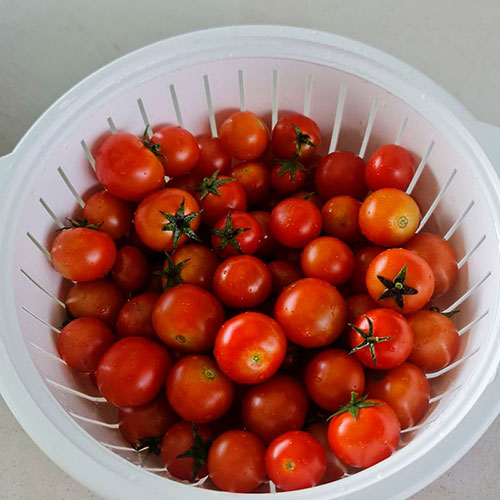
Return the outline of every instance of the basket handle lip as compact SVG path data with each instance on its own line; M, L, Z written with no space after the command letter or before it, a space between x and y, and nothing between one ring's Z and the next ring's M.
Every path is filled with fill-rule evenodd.
M498 176L500 176L500 126L493 125L482 121L477 121L477 138L485 152L489 158Z
M12 152L8 154L0 157L0 205L1 205L6 194L11 180L16 170L17 163L15 160L15 154L16 153Z

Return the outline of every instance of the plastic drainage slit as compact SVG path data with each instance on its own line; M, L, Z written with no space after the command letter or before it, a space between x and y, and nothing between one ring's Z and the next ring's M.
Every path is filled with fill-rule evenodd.
M444 237L444 239L448 241L452 236L456 230L475 204L474 200L472 200L461 215L458 218L448 231Z
M85 154L89 163L94 171L95 171L95 160L92 154L85 141L86 140L82 140L81 143L80 143Z
M238 70L238 79L239 97L239 101L240 111L245 111L245 102L244 85L244 81L243 70L239 69L241 70Z
M49 297L56 303L64 309L66 309L66 305L54 295L42 286L28 274L25 270L21 268L20 271L28 280Z
M41 318L31 311L24 306L21 306L21 309L29 315L31 316L39 322L53 331L58 334L60 334L61 330L57 328Z
M108 423L82 416L71 411L67 412L74 418L88 423L97 425L103 427L113 429L118 429L119 427L119 423L113 424Z
M110 117L107 118L108 125L110 130L113 135L117 133L117 129L112 118Z
M343 114L346 96L347 87L343 84L341 84L338 96L337 105L331 139L329 148L328 152L331 153L335 151L337 147Z
M272 75L272 118L271 129L275 129L274 128L278 120L278 72L275 68Z
M153 132L151 127L149 121L145 107L141 98L140 97L137 101L137 102L141 116L143 120L146 132L147 135L150 140L153 135Z
M431 153L435 144L433 140L429 145L427 150L421 160L407 189L406 193L410 195L415 187L419 179Z
M379 100L377 96L373 99L372 103L369 116L366 127L365 132L362 143L360 148L359 155L360 158L364 158L370 137L373 126L376 116L378 110L378 106Z
M312 85L313 81L312 76L311 74L307 74L306 77L305 85L304 104L303 115L309 117L310 115L311 100L312 94Z
M452 363L441 370L437 371L438 372L427 373L426 376L428 379L432 379L440 376L455 368L462 364L473 356L478 352L479 352L480 348L478 347L472 352L458 360Z
M408 122L408 118L404 118L402 122L395 141L394 144L396 145L400 145L401 141L407 126Z
M489 278L492 273L489 271L482 279L473 286L458 299L451 305L443 311L441 312L445 313L449 313L455 309L463 302L481 285Z
M54 222L58 227L60 229L64 228L64 224L62 222L56 215L46 202L45 202L43 198L39 198L40 203Z
M461 336L474 326L486 316L488 315L489 311L490 310L486 310L484 313L475 319L459 330L458 331L458 335Z
M212 137L216 138L218 135L213 104L212 99L209 82L208 75L203 75L203 80L205 91L207 107Z
M67 387L46 377L46 381L51 385L67 393L93 402L100 403L107 403L106 399L102 397L91 396L81 392Z
M169 86L172 102L176 116L176 119L179 127L184 127L184 125L182 115L179 104L177 95L174 84L170 84Z
M62 359L54 354L47 351L42 348L36 344L30 341L30 345L34 348L42 353L48 357L65 365L67 365L67 363Z
M63 170L61 166L59 166L57 170L62 179L69 190L72 194L79 205L82 209L85 207L85 203L76 190Z
M474 253L482 244L486 239L486 235L483 235L476 245L470 250L465 255L458 263L457 266L459 270L468 260Z

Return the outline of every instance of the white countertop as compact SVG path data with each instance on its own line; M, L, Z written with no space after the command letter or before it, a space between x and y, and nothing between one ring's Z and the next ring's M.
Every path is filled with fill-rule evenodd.
M338 33L372 45L406 61L431 77L457 97L481 120L500 125L500 0L473 2L466 0L377 0L310 0L177 0L134 1L128 0L43 0L0 0L0 155L8 153L32 123L54 100L75 83L104 64L130 51L163 38L193 30L232 24L280 24L301 26ZM32 442L12 416L4 402L0 399L0 497L7 500L84 500L98 497L77 483L54 465ZM499 451L500 447L500 419L497 420L479 442L447 473L416 495L413 499L500 499Z

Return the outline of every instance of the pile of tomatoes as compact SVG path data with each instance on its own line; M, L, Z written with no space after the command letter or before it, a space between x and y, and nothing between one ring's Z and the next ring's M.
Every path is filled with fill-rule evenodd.
M59 356L73 369L90 374L103 397L119 409L119 428L125 440L136 448L158 454L172 476L193 482L207 476L221 490L250 493L269 478L279 490L301 489L341 478L347 471L369 467L390 456L397 447L401 430L416 425L429 407L430 387L425 373L440 370L452 362L457 353L459 336L453 322L430 302L453 287L457 274L457 260L448 242L435 234L416 232L421 219L419 206L406 191L414 173L414 160L408 151L397 145L386 145L376 150L367 163L351 152L337 151L320 158L321 134L315 121L298 113L283 116L271 132L255 113L237 111L223 122L219 137L195 137L183 128L168 125L140 138L124 132L108 136L95 151L95 172L102 186L86 200L82 213L70 218L71 226L58 232L51 247L51 262L63 277L73 282L65 301L69 317L58 339Z

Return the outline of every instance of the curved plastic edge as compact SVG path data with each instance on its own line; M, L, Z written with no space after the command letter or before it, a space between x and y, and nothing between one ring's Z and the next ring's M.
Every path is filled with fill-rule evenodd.
M486 153L495 169L498 175L500 175L500 127L479 121L477 123L477 133L476 138Z
M14 153L11 153L0 158L0 206L7 191L9 183L15 171L15 162Z

